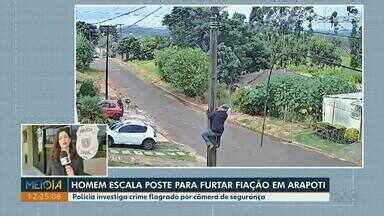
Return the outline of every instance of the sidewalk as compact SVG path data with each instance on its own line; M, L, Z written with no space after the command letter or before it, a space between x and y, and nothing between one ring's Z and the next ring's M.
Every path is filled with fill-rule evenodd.
M27 176L44 176L46 175L41 172L41 171L34 167L23 167L22 171L22 175Z

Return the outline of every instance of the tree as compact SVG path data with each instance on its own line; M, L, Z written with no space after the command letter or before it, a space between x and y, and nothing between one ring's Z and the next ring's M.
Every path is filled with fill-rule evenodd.
M78 33L76 39L76 69L81 71L89 67L90 62L92 62L95 50L93 45L82 33Z
M140 40L133 36L129 36L120 41L117 49L120 54L125 54L125 60L139 59L141 48Z
M162 21L163 25L167 26L170 32L172 44L177 46L184 47L198 47L204 50L208 50L209 30L209 21L210 13L209 8L205 7L174 7L170 14L165 15Z
M351 58L350 65L355 68L360 68L362 64L362 26L358 23L360 23L359 12L356 7L352 6L348 6L347 9L349 17L350 16L352 27L350 42L350 54Z
M330 41L326 39L317 38L313 38L310 43L309 46L309 52L311 59L312 63L318 65L322 66L325 65L329 65L334 66L334 64L340 64L342 60L341 59L341 58L336 51L337 44L338 42L334 40L335 41Z
M83 34L85 38L91 42L92 42L93 45L96 45L98 41L99 35L97 28L95 25L91 24L81 21L77 21L76 24L76 29L77 33L79 33Z
M293 7L285 6L279 6L269 7L260 6L256 7L253 7L249 18L249 23L257 32L263 29L267 26L275 28L280 34L285 34L294 32L298 32L303 30L303 25L304 21L308 21L308 26L310 30L312 27L312 21L315 15L314 12L313 7L309 7L297 6Z
M228 84L226 85L231 85L236 82L237 82L242 72L241 67L241 63L239 59L234 53L231 47L225 46L224 43L220 43L218 47L218 76L219 82L222 82Z
M219 54L218 58L219 80L229 84L236 81L242 73L247 73L256 71L265 68L266 56L266 49L263 43L258 38L253 36L252 28L246 22L246 16L242 14L236 13L230 18L228 13L224 11L219 14L217 18L218 22L218 34ZM197 47L205 51L209 49L210 12L208 8L186 7L175 7L172 12L164 17L163 24L168 26L170 32L172 44L181 47Z
M160 38L156 37L145 37L140 39L140 59L144 60L153 59L155 50L159 48L160 44Z

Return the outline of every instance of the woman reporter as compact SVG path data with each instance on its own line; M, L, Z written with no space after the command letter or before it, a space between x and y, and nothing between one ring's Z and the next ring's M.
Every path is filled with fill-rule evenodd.
M57 131L52 151L51 157L48 163L46 175L52 175L56 176L63 175L71 176L78 175L84 175L84 170L83 159L77 154L76 149L73 143L69 132L67 128L62 128ZM65 161L70 162L68 163L61 164Z

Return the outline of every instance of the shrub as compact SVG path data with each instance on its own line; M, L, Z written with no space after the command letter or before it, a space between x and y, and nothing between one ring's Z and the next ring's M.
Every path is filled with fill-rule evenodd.
M344 137L346 130L346 128L342 126L335 126L328 123L322 122L320 122L315 125L315 134L321 137L321 138L330 140L335 142L342 143L346 143Z
M359 139L359 130L358 130L354 128L349 128L345 131L344 138L347 142L352 143L357 142Z
M337 51L337 43L335 40L331 41L327 39L317 38L313 38L309 44L309 52L311 56L311 60L314 65L334 65L331 63L341 63L341 58L336 51ZM330 60L330 62L327 61Z
M326 95L344 93L356 91L356 89L354 85L341 79L334 77L311 78L301 76L292 75L286 76L275 77L271 79L269 92L268 111L269 115L283 119L294 120L302 120L311 115L315 119L319 119L321 116L322 104L323 96ZM266 93L266 81L265 81L250 89L245 90L242 88L236 91L234 98L234 104L237 109L248 114L255 115L262 114L267 94Z
M264 103L266 96L266 92L261 89L265 86L255 86L253 89L248 87L242 88L240 88L235 91L234 98L234 106L242 112L252 115L260 115L263 113L264 109Z
M106 123L106 120L103 114L103 112L100 105L100 99L97 97L87 96L83 96L78 98L77 102L77 106L79 122L84 123Z
M88 79L87 78L80 86L78 96L89 96L93 97L97 95L98 93L98 88L95 86L93 81Z
M89 67L90 62L92 62L94 53L95 51L93 46L91 42L87 40L87 39L83 34L79 33L76 37L76 69L81 71Z
M156 63L158 64L160 77L165 81L170 83L173 86L180 89L188 96L202 96L206 90L208 85L208 58L206 54L199 49L193 48L177 48L165 48L159 52L156 58Z
M300 73L309 75L313 77L327 77L331 76L333 77L337 77L354 84L357 84L362 82L362 74L363 73L339 67L329 66L318 67L318 66L301 65L297 66L293 65L290 65L289 68L294 71L296 71Z

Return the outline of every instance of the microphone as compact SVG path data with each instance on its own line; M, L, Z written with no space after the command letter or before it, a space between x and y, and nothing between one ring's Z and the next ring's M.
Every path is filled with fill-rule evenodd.
M63 151L61 151L60 154L60 161L63 166L69 165L71 162L70 158L68 156L67 152Z

